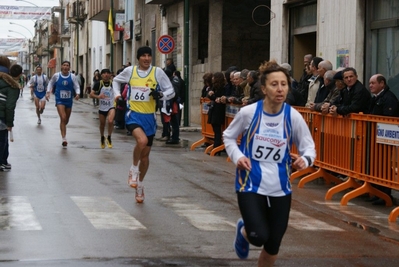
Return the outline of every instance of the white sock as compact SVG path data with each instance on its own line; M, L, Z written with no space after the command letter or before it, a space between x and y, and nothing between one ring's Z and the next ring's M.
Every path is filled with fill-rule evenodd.
M138 171L138 166L131 165L130 169L136 171Z

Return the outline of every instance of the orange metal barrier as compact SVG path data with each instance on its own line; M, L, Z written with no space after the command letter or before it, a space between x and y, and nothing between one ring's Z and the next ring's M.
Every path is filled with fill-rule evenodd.
M193 150L198 146L203 144L213 144L214 135L213 130L211 125L207 123L208 119L208 114L209 108L208 104L210 103L210 100L206 98L201 98L200 102L201 108L201 124L202 138L191 145L190 150ZM213 147L213 145L210 145L206 150L210 147ZM204 152L207 153L207 151Z
M304 171L293 173L291 180L301 177L298 187L302 187L308 182L320 177L324 178L328 182L334 182L336 185L329 189L325 196L325 200L331 200L334 194L350 189L353 189L344 195L341 200L341 205L346 205L351 199L364 194L368 194L376 196L385 200L386 206L392 206L392 201L390 197L372 186L372 183L399 190L398 172L399 158L399 127L398 130L398 142L395 144L387 142L385 143L377 142L377 133L379 124L392 125L397 128L399 124L399 118L359 114L352 114L347 117L336 117L329 115L323 115L319 113L302 110L301 113L310 113L305 116L312 116L312 134L315 141L317 156L314 166ZM393 210L388 219L390 222L394 222L399 215L399 207ZM332 172L343 175L348 176L348 180L343 182L330 173Z
M341 199L340 204L345 206L352 199L363 194L373 195L385 200L386 206L392 206L392 200L389 196L375 188L372 184L388 187L395 190L399 190L399 118L359 114L352 114L347 117L326 115L301 107L293 107L300 112L308 126L314 140L317 156L313 166L301 171L295 171L291 176L290 180L300 179L297 187L302 188L305 184L318 178L322 178L328 183L336 184L326 192L325 199L330 201L335 194L351 189ZM204 107L205 100L201 98L202 114L202 128L203 138L192 145L191 151L198 145L207 141L211 144L213 136L212 128L207 122L207 113ZM226 105L226 119L225 128L229 125L241 107L233 105ZM399 215L399 206L391 211L388 221L394 223ZM205 150L213 156L217 152L224 149L224 145L214 148L212 144ZM337 178L338 173L349 178L344 182ZM291 153L297 153L295 145ZM386 132L392 138L385 138Z
M201 98L201 117L202 135L203 137L199 140L193 143L190 149L193 150L198 146L205 143L211 144L205 149L204 153L210 154L210 156L214 156L218 152L223 151L225 148L224 144L221 145L215 148L213 145L214 133L211 124L207 124L208 118L208 113L210 100L206 98ZM241 106L237 105L230 104L226 104L226 108L225 123L222 127L223 132L228 126L234 118L235 115L239 110Z

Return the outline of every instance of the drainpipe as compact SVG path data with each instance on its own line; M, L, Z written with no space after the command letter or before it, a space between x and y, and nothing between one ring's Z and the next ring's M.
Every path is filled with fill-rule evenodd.
M184 78L186 85L185 102L185 106L183 110L184 112L184 126L189 126L189 90L188 90L190 86L189 79L189 0L185 0L184 3L184 18L185 22L184 29Z
M79 73L79 33L80 19L80 15L79 0L76 3L76 11L75 11L77 15L76 34L77 46L77 50L76 67L76 73Z
M114 45L112 41L113 37L111 35L110 50L110 70L113 71L114 71L114 63L113 65L114 57L114 47L113 47ZM110 12L112 13L112 18L114 17L113 10L114 2L115 1L111 0ZM108 27L107 25L107 29L108 31ZM113 21L112 24L114 25Z

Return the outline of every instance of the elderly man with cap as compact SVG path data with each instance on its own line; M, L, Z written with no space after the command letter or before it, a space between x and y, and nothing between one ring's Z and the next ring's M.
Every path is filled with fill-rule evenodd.
M113 123L115 115L114 96L114 92L112 88L111 71L108 69L101 69L101 80L95 83L90 93L90 97L93 98L98 99L99 103L99 115L100 127L99 125L101 139L100 140L100 145L103 150L105 147L105 141L107 144L108 148L112 148L112 144L111 137L113 130ZM108 134L107 139L105 139L104 132L106 121L108 121Z
M329 94L328 94L326 98L322 103L318 103L314 105L313 110L320 111L324 114L328 114L330 106L340 100L340 94L341 90L345 88L346 86L344 82L343 81L343 76L342 69L344 68L342 68L335 71L329 70L331 71L327 71L324 75L324 83L328 85L330 85L330 83L334 83L334 87L332 89L332 86ZM331 78L332 75L332 80Z
M55 93L55 103L60 119L60 128L62 140L62 145L65 149L67 146L66 131L66 127L69 121L70 116L72 111L73 99L79 100L80 91L80 87L78 81L76 77L73 73L70 73L70 61L63 61L61 65L61 71L54 74L48 83L46 95L46 99L49 100L50 96L50 92L52 92L55 87L54 95Z
M144 200L144 190L143 181L149 166L149 155L157 127L155 115L157 100L168 100L173 98L175 93L172 85L168 77L162 69L151 65L152 59L152 51L150 47L145 46L139 48L137 52L138 66L131 66L127 67L118 75L113 80L113 88L116 99L120 97L120 87L122 83L129 83L129 89L127 95L127 102L128 110L126 116L126 126L136 140L136 144L133 150L133 161L128 174L128 183L131 187L136 188L136 202L141 204Z

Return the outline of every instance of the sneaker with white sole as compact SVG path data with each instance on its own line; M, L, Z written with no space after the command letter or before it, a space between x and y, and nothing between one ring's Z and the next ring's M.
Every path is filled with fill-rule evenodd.
M244 222L242 218L240 218L237 222L236 231L236 235L234 243L234 248L237 255L240 259L245 259L248 257L249 251L249 243L245 238L241 231L241 230L244 226Z
M63 139L62 144L63 147L66 148L68 144L67 140L65 139Z
M143 203L145 197L144 194L144 186L139 186L136 188L136 192L135 197L137 203Z
M128 178L128 182L129 186L133 188L137 188L139 176L140 175L140 171L132 169L129 170Z
M7 171L11 170L11 164L7 163L8 164L1 164L0 167L1 171Z
M38 125L42 124L41 123L41 119L39 118L37 122Z

